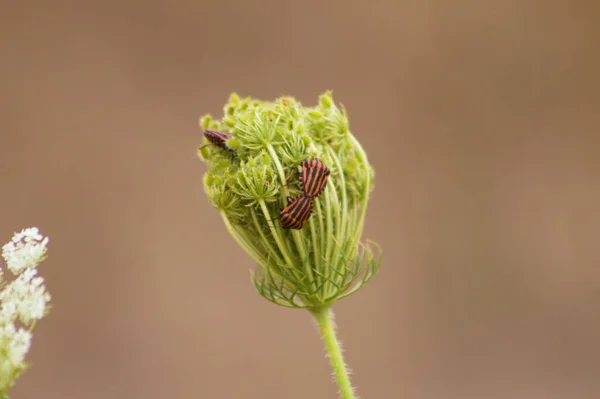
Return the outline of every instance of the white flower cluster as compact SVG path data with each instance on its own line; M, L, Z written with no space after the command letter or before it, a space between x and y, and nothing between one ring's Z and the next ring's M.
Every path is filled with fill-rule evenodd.
M26 367L25 356L29 349L32 336L31 331L36 320L41 319L46 313L50 296L46 291L43 278L37 275L36 266L45 259L49 239L41 235L37 228L28 228L14 235L11 241L4 245L2 249L2 255L8 268L15 277L12 281L5 280L0 268L0 394L5 394ZM17 321L21 322L22 326L16 326Z
M39 232L36 227L22 230L20 233L15 233L11 241L3 246L2 255L6 262L8 268L16 275L20 274L25 269L36 267L39 263L45 259L45 255L47 250L46 246L49 240L47 237L45 239Z

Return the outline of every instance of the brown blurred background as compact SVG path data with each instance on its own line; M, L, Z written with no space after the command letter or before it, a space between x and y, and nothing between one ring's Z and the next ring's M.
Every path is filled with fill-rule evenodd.
M200 180L206 167L194 157L201 135L196 119L205 112L217 115L231 91L266 99L289 94L310 105L327 88L349 109L352 128L367 150L378 173L365 235L383 246L386 258L379 276L355 296L336 305L337 323L361 398L541 398L600 398L600 4L596 1L316 1L46 1L3 1L0 16L0 94L1 234L5 243L15 230L34 225L50 237L50 258L40 267L53 296L54 310L37 328L29 360L34 364L12 391L13 399L180 398L335 398L336 391L317 331L306 312L275 307L255 294L248 278L252 262L230 239L216 212L206 202Z

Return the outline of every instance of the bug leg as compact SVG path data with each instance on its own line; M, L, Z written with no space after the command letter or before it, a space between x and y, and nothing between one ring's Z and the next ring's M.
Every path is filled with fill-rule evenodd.
M293 177L297 176L301 173L297 172L293 172L286 180L286 184L283 184L284 187L287 187L290 183L292 181Z
M299 172L294 172L287 178L286 183L288 183L288 185L294 176L298 176L299 174Z
M281 216L277 217L279 218L271 219L269 219L265 218L266 221L271 223L275 224L275 222L280 222Z

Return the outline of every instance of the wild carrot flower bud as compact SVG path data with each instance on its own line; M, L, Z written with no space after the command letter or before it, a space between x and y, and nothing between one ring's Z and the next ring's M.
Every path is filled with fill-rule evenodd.
M355 292L376 273L380 263L368 246L360 243L369 196L373 186L373 170L362 147L350 131L347 112L334 103L331 92L321 95L317 106L305 107L291 97L282 97L272 102L264 102L232 94L224 109L224 116L220 121L207 115L200 119L201 128L225 132L229 134L224 146L211 145L206 140L198 155L209 165L204 182L209 201L219 211L230 233L240 245L260 266L253 274L253 281L258 292L269 301L285 306L311 309L326 306ZM318 158L330 171L326 188L318 197L312 199L313 211L301 229L286 230L279 219L281 212L288 204L286 198L304 195L299 183L298 174L302 169L301 162Z
M354 398L353 390L334 330L330 308L333 303L356 292L376 273L382 257L374 255L369 246L360 242L370 193L373 188L373 170L362 147L350 131L347 112L334 103L331 92L321 95L317 106L305 107L291 97L282 97L270 103L232 94L224 108L224 117L218 121L207 115L200 118L200 126L205 129L205 141L198 151L199 157L209 165L203 182L209 201L219 212L230 234L259 266L251 275L258 293L270 301L281 306L309 309L319 325L343 399Z
M32 331L36 321L44 317L48 309L48 304L50 296L45 287L43 278L38 276L36 267L46 256L48 238L40 235L37 228L29 228L15 234L10 242L3 246L2 255L9 269L15 277L11 281L4 279L4 275L0 272L0 397L5 397L7 391L26 368L25 356L29 349L31 343ZM21 326L16 325L20 322Z

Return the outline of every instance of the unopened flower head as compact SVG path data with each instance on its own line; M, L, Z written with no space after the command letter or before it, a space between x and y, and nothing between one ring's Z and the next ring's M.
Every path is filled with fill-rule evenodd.
M225 147L211 144L205 139L198 152L201 159L207 162L208 170L204 177L204 185L209 201L219 212L229 232L239 244L260 266L253 274L253 281L259 293L267 299L277 304L290 307L317 308L328 305L355 292L375 274L380 264L380 258L374 256L369 247L360 243L370 191L373 189L373 170L362 147L350 131L347 111L334 103L331 92L321 95L316 106L306 108L292 97L281 97L272 102L265 102L232 94L224 109L224 117L218 121L207 115L200 119L201 128L225 132L232 136L225 141ZM325 191L310 200L314 210L301 229L283 229L280 213L288 204L287 199L306 195L299 185L298 174L302 169L301 161L319 159L330 171Z
M37 275L37 266L45 257L48 240L39 233L37 228L29 228L15 234L10 242L4 245L2 254L9 269L16 277L10 281L0 281L0 397L4 397L7 391L26 368L25 357L30 347L34 322L40 319L47 313L50 296L46 290L43 278ZM22 326L16 326L19 321Z

